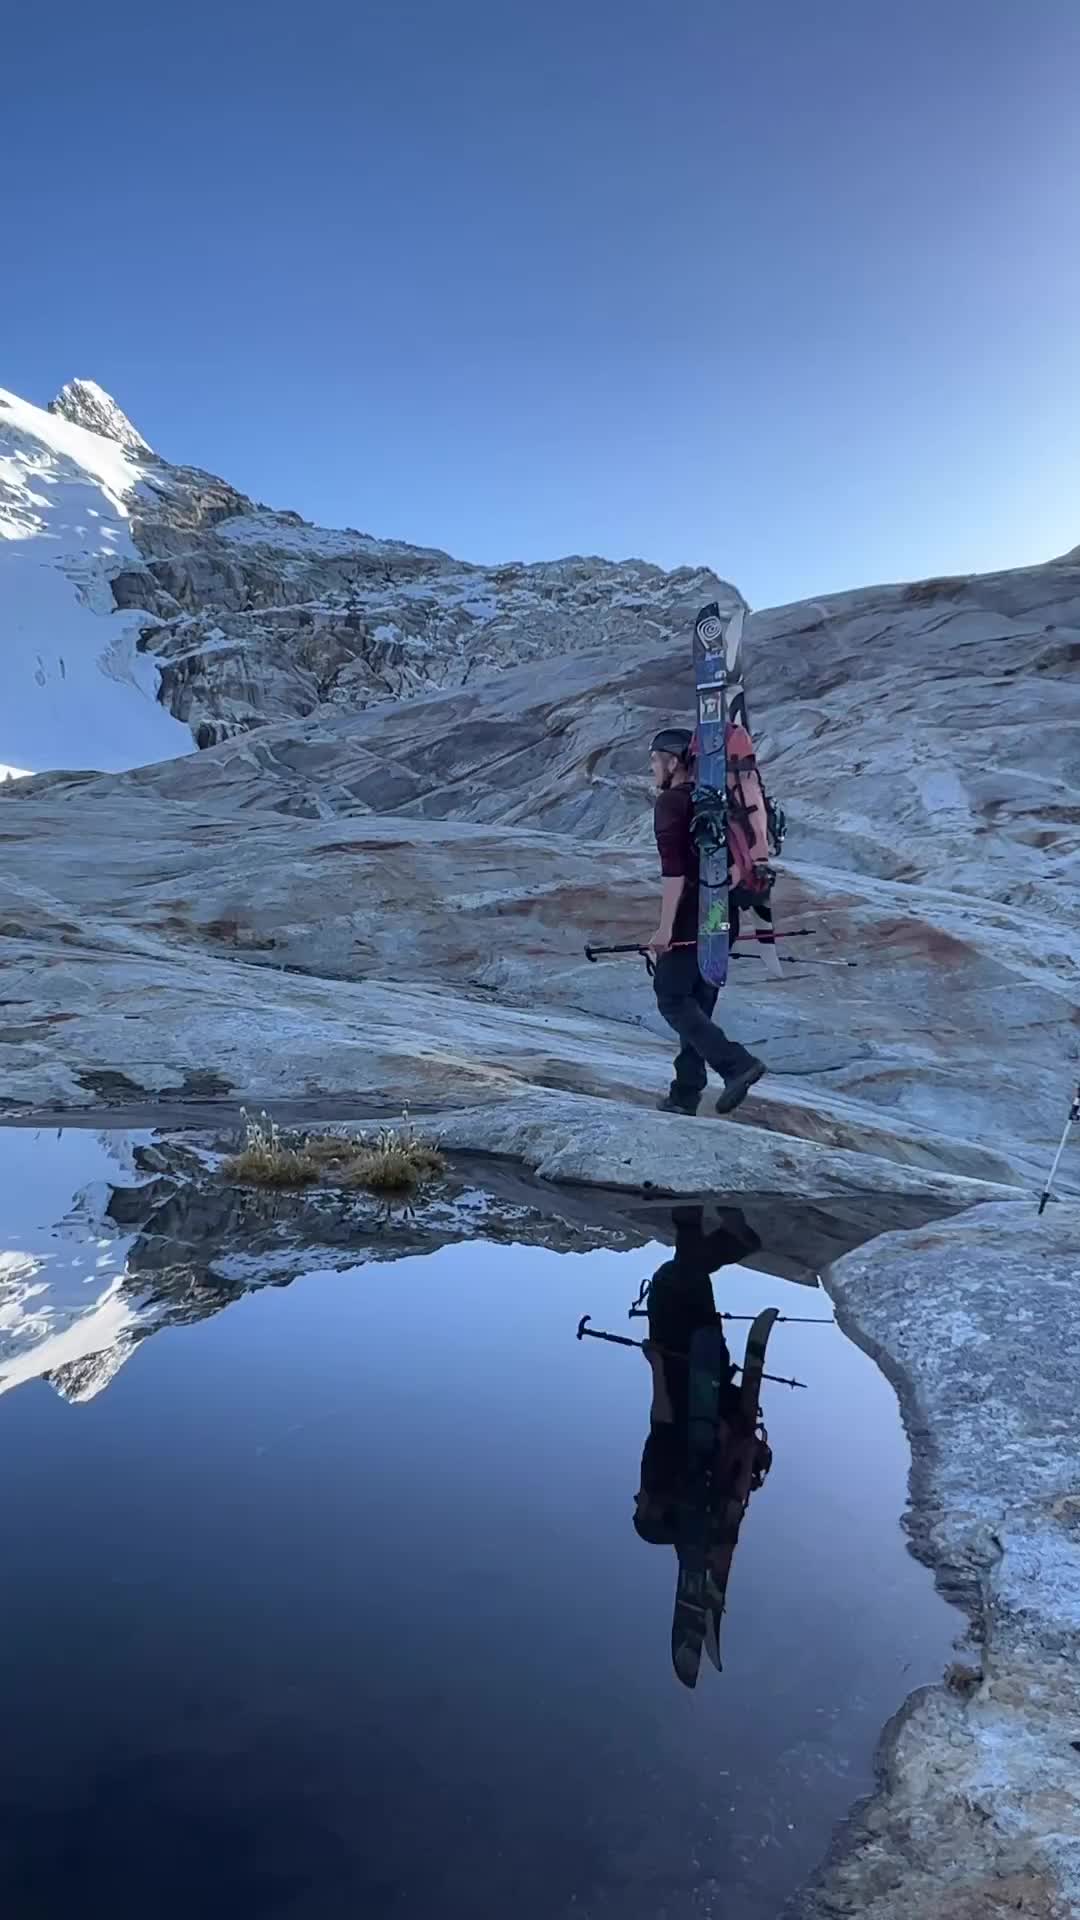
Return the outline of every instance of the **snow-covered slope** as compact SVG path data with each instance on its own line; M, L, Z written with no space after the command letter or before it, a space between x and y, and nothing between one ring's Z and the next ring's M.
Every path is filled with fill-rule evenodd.
M145 618L135 610L117 611L109 580L138 557L130 537L130 503L140 481L140 467L120 443L0 391L0 767L36 771L62 767L119 770L191 751L191 734L157 701L158 670L136 645Z

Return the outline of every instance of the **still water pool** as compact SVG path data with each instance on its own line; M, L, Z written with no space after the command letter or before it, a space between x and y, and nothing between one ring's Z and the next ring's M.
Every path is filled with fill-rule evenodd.
M162 1321L144 1276L135 1300L125 1278L134 1240L100 1225L115 1143L8 1136L7 1228L0 1218L0 1446L4 1463L4 1739L0 1746L0 1911L25 1920L57 1920L90 1903L113 1920L217 1920L427 1920L439 1913L485 1920L770 1920L822 1856L834 1825L870 1783L879 1729L914 1687L939 1676L959 1621L906 1550L901 1530L909 1457L893 1392L871 1362L833 1326L777 1325L768 1368L807 1381L807 1391L762 1388L773 1468L747 1508L730 1577L720 1673L705 1662L692 1693L675 1679L669 1654L676 1553L640 1540L632 1524L652 1385L642 1355L574 1339L580 1315L629 1334L628 1304L674 1243L576 1253L476 1239L327 1272L317 1255L292 1283L239 1294L189 1324ZM829 1314L827 1295L731 1264L713 1276L717 1306L734 1313ZM170 1286L189 1255L178 1242ZM738 1359L746 1327L729 1323Z

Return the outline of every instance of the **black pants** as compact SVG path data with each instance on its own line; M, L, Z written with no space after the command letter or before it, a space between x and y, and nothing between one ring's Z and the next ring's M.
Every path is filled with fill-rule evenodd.
M717 999L717 989L705 981L698 968L696 946L673 949L659 956L655 964L654 987L659 1014L684 1043L674 1062L674 1076L670 1090L672 1100L695 1109L707 1084L708 1066L727 1082L750 1067L754 1058L743 1045L730 1039L710 1018Z

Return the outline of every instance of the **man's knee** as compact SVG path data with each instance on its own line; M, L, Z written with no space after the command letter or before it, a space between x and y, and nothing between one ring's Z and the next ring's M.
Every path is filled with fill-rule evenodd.
M687 996L669 991L663 992L657 991L656 996L657 1009L661 1017L669 1026L678 1031L688 1005Z

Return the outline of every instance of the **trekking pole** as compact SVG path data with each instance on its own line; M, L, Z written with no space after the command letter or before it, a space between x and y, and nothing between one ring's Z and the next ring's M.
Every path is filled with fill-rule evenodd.
M666 1358L688 1363L688 1354L676 1352L666 1348L609 1332L591 1328L588 1323L591 1317L587 1314L582 1316L579 1322L576 1336L579 1341L587 1336L610 1344L644 1351L647 1345L655 1352ZM760 1377L773 1383L806 1390L806 1383L795 1380L764 1373ZM743 1368L733 1362L733 1372L742 1372Z
M588 960L595 961L601 955L641 954L650 950L642 943L631 943L610 945L589 943L584 950ZM767 934L756 931L740 933L733 945L752 940L760 943L769 944L779 939L789 939L812 936L816 930L805 928ZM698 944L696 940L672 942L669 950L689 948ZM853 962L843 962L839 964L856 964Z
M782 955L776 957L784 963L800 966L806 965L815 966L825 965L843 967L856 967L859 963L853 959L838 960L820 959L816 957L803 958L793 955ZM751 956L737 953L733 953L730 957L734 960L741 960L750 958Z
M1080 1082L1078 1082L1068 1114L1062 1136L1047 1177L1046 1184L1041 1196L1038 1208L1038 1216L1042 1215L1051 1197L1051 1189L1073 1124L1080 1120Z
M628 944L602 945L587 944L584 950L587 960L595 963L599 956L630 954L645 956L652 951L643 943L630 943ZM668 950L696 947L697 940L673 942Z
M602 956L634 955L645 958L647 965L652 966L652 950L642 942L616 944L586 944L584 951L588 961L594 963ZM810 957L806 959L785 955L780 957L786 964L805 965L826 965L852 968L858 965L857 961L848 959L833 960ZM772 939L806 937L814 932L811 928L776 934ZM665 951L683 950L696 947L697 941L673 941ZM733 946L749 940L761 942L767 938L757 933L739 934ZM751 956L732 952L731 958L735 960L747 959Z

